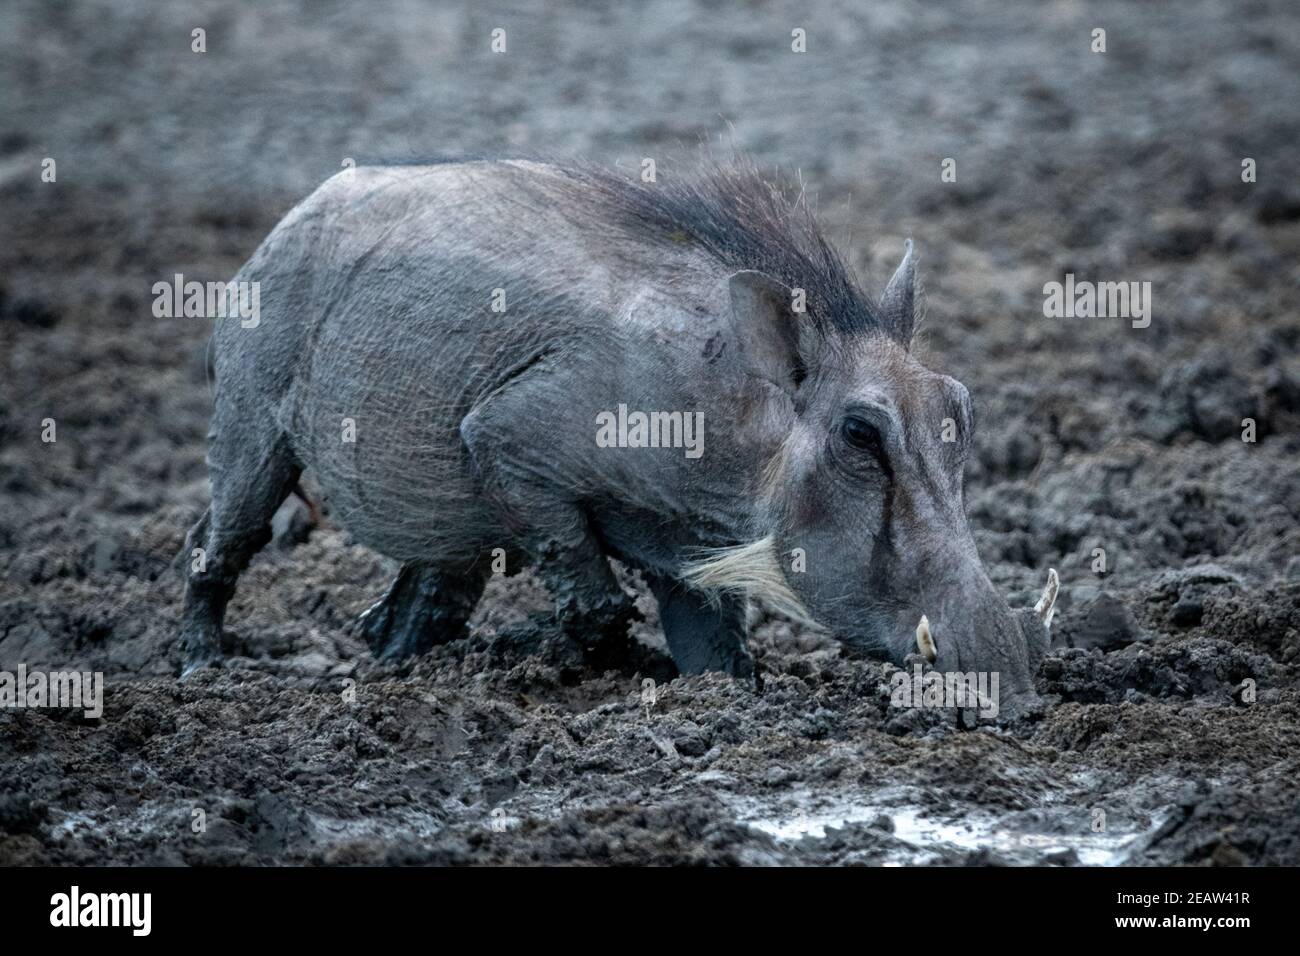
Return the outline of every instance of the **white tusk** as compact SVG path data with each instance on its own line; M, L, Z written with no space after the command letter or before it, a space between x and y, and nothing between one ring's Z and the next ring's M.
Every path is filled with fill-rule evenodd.
M1059 578L1055 569L1049 569L1047 583L1042 596L1035 606L1035 611L1041 619L1044 626L1050 628L1054 613L1054 609L1059 589Z
M932 664L937 660L937 649L931 634L928 618L923 614L916 629L916 636L917 646L922 655Z

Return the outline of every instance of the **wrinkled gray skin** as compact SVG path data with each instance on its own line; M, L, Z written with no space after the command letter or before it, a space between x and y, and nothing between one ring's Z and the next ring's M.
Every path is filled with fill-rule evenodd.
M1004 717L1033 702L1032 673L1047 644L1046 630L1030 612L1019 620L994 590L978 558L963 510L962 471L973 433L969 396L959 382L926 369L909 354L915 280L910 252L879 303L883 330L849 337L815 331L790 311L790 290L766 274L724 265L689 242L648 245L601 226L551 167L514 161L359 169L336 175L283 220L236 278L262 284L258 327L220 319L215 333L216 395L209 458L214 500L186 545L205 549L206 568L189 571L182 631L186 673L219 662L223 611L239 573L267 539L271 515L309 469L335 516L361 542L404 563L396 584L362 621L375 653L398 658L457 636L481 593L495 548L505 549L510 571L532 562L555 598L558 623L590 644L624 634L636 611L610 571L609 555L645 572L661 608L667 641L681 672L754 673L745 642L744 597L730 591L708 597L680 583L687 563L704 549L730 547L771 536L787 582L815 620L850 645L897 662L915 651L917 620L928 615L941 669L998 671ZM629 409L704 412L705 453L689 460L681 449L596 447L597 414ZM876 426L883 457L850 446L842 431L850 413ZM806 572L791 571L788 554L798 547L806 556ZM957 423L956 442L940 440L945 417ZM506 312L490 309L495 289L504 289ZM355 422L355 443L342 440L345 418Z

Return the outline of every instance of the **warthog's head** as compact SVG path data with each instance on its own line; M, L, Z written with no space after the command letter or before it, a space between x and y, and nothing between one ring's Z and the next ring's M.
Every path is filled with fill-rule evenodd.
M746 546L727 550L695 566L692 577L699 586L755 592L778 609L813 620L846 643L902 664L906 655L920 653L942 671L997 673L1001 715L1014 716L1037 702L1032 678L1046 649L1057 585L1054 571L1039 607L1014 613L992 585L978 555L964 511L963 470L975 436L972 403L964 385L926 368L908 351L914 326L915 272L910 242L906 255L877 306L855 323L814 320L813 311L836 308L836 300L757 272L740 272L730 279L731 309L747 363L766 384L760 430L776 451L764 469L761 494L767 506L765 537ZM800 311L801 291L809 304Z

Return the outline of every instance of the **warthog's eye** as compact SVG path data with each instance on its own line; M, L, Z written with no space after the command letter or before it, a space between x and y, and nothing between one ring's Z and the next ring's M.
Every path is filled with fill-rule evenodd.
M878 458L883 454L883 443L879 432L875 426L860 418L850 416L845 419L842 428L843 435L847 443L854 448L871 453Z

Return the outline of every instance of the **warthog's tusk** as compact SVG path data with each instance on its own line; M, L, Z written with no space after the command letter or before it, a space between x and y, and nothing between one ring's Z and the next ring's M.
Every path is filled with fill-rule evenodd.
M1055 569L1049 569L1047 583L1042 596L1035 606L1035 610L1045 627L1050 627L1054 613L1054 608L1059 589L1059 578Z
M923 614L916 629L916 636L917 646L920 652L931 664L937 660L937 649L931 634L928 618Z

